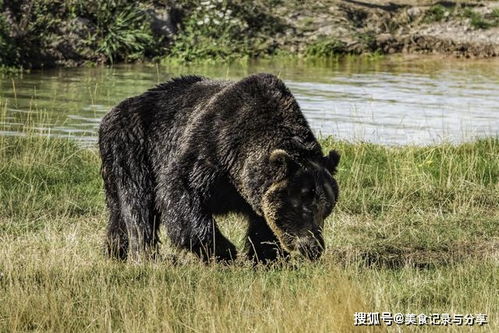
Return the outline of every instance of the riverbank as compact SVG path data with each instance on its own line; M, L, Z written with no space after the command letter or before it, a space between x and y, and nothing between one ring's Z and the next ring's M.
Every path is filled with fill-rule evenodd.
M339 53L354 54L374 53L385 54L403 53L410 54L433 54L450 55L458 57L494 57L499 55L499 4L495 1L382 1L343 0L337 1L321 2L322 5L310 6L306 1L285 15L295 22L300 38L296 39L296 49L306 54L319 55L327 55Z
M307 57L332 57L345 55L407 53L440 54L462 57L494 57L499 55L499 1L452 1L438 2L421 0L416 2L402 0L392 1L329 0L320 2L267 0L252 2L239 1L193 0L164 4L149 0L134 2L125 1L75 1L53 2L35 1L4 2L0 7L0 67L5 71L21 68L27 69L60 66L78 66L99 63L141 62L146 61L181 62L215 60L231 61L244 59L292 55Z
M163 234L162 252L165 258L176 254L176 263L166 259L153 263L137 265L115 263L104 259L101 246L105 230L106 216L98 156L95 148L83 148L72 141L35 136L27 133L26 137L0 137L0 311L0 331L46 330L63 331L98 330L153 331L189 330L212 331L347 331L353 328L353 312L433 313L474 314L485 313L489 315L486 331L494 332L499 327L498 314L499 206L499 140L491 138L458 145L441 144L425 147L407 146L395 148L365 143L356 144L328 139L321 141L325 151L333 147L343 154L337 178L341 189L341 198L333 215L327 219L325 233L327 248L325 256L316 264L296 262L298 269L283 268L253 269L242 261L234 267L204 266L192 258L172 251ZM240 247L244 240L244 221L238 216L219 217L220 227ZM459 330L458 326L450 325L448 331Z

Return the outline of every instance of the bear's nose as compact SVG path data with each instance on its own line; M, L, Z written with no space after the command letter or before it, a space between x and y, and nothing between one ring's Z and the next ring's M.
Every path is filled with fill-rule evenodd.
M319 234L300 239L297 247L300 253L305 257L312 261L316 260L320 258L324 250L324 241L321 235Z
M310 246L303 246L299 248L301 254L308 259L312 261L314 261L320 258L323 252L323 248L319 245L315 244Z

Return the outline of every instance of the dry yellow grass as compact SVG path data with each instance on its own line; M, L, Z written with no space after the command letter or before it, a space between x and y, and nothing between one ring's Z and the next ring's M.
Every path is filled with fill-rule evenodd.
M384 311L407 313L487 313L489 322L479 332L496 332L499 328L499 270L498 266L499 212L499 140L487 139L458 146L447 145L392 148L327 140L322 141L326 150L332 145L343 153L338 179L341 189L341 200L332 217L327 220L325 233L328 249L321 261L312 264L298 260L288 267L253 268L242 261L234 266L204 265L190 257L173 252L165 239L162 250L164 260L140 264L115 263L105 258L101 249L106 220L101 180L98 173L99 159L94 150L80 147L70 141L29 136L25 138L0 138L0 331L11 332L33 331L214 332L346 332L354 330L354 313ZM244 222L237 216L219 217L224 232L240 246L244 237ZM461 331L460 327L450 326L443 331ZM369 329L386 330L386 325ZM175 262L169 259L172 254L178 257Z

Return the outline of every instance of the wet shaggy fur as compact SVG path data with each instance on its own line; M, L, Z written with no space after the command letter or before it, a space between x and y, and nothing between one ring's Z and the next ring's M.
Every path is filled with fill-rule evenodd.
M212 259L230 261L237 256L236 248L219 230L213 216L229 212L239 212L248 217L247 256L256 261L270 261L295 249L314 258L319 256L324 246L321 233L323 220L331 212L338 195L338 187L332 176L340 158L334 151L324 158L321 148L310 129L295 99L281 80L271 74L256 74L237 82L211 80L196 76L187 76L173 79L138 96L126 99L110 111L102 121L99 132L99 146L102 159L102 173L110 216L107 234L107 250L112 257L123 259L129 257L154 256L157 250L159 225L164 224L171 242L178 247L192 251L208 262Z

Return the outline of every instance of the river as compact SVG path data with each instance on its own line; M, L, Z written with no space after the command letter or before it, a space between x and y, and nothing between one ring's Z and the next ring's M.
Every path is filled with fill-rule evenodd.
M253 73L264 72L274 73L283 79L296 98L315 133L321 137L330 136L351 141L364 141L389 145L424 145L445 142L457 143L483 137L499 135L499 60L463 60L444 58L396 56L378 59L362 58L348 58L341 61L319 61L292 59L255 61L243 64L226 64L218 63L186 66L176 65L121 65L110 67L88 67L68 69L40 70L14 77L0 77L0 135L21 135L33 131L48 135L74 138L86 144L94 144L100 120L111 107L127 97L139 94L149 88L174 76L185 74L197 74L219 79L238 79Z

